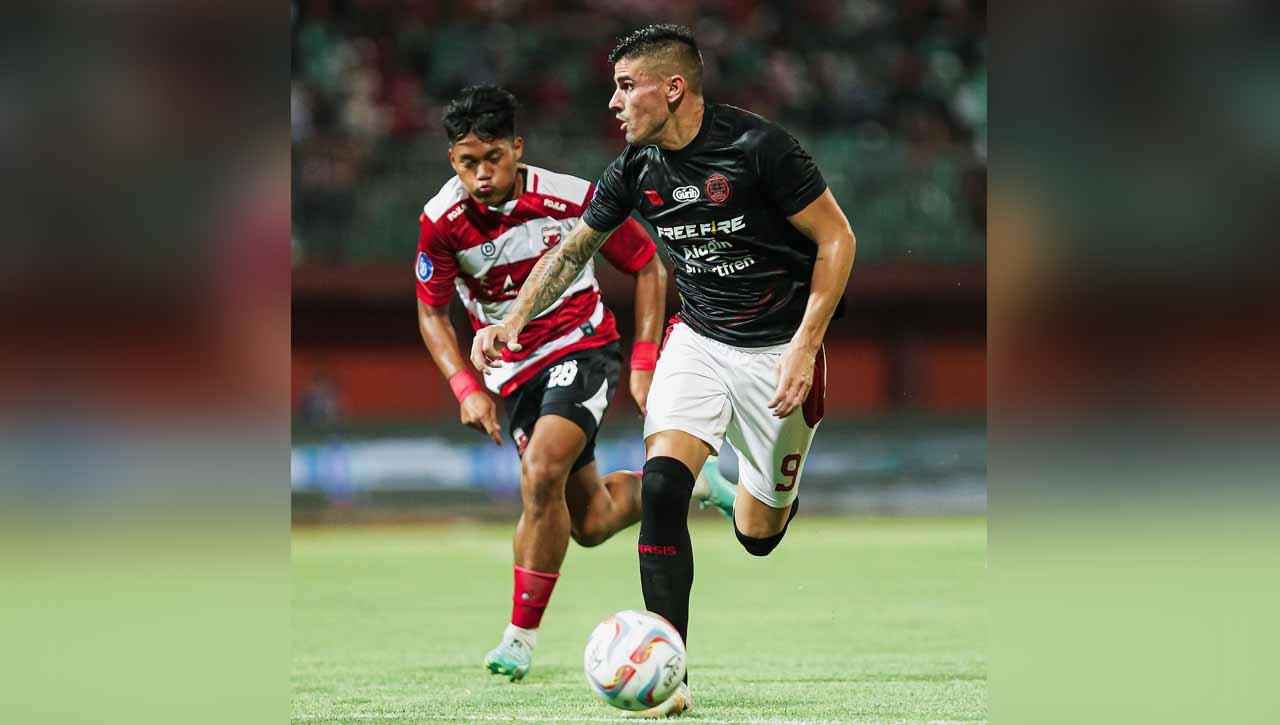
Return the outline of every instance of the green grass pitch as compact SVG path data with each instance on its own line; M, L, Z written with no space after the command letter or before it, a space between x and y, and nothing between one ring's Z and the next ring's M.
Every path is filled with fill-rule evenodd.
M985 568L986 528L982 518L875 519L799 516L779 550L760 560L743 552L725 520L705 514L692 517L695 567L688 656L695 709L680 720L695 722L969 722L987 719ZM293 532L292 575L293 648L292 719L298 722L351 723L470 722L614 722L623 718L589 691L582 672L582 650L593 625L617 609L643 608L634 549L638 526L589 551L572 544L540 634L532 670L518 685L484 671L480 659L497 641L510 613L511 577L510 538L515 524L458 523L392 527L300 528Z

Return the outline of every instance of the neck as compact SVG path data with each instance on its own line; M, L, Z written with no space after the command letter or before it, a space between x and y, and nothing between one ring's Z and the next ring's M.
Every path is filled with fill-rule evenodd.
M704 115L705 105L702 97L690 98L686 103L678 107L657 140L656 145L661 149L670 151L682 149L694 140L700 130Z

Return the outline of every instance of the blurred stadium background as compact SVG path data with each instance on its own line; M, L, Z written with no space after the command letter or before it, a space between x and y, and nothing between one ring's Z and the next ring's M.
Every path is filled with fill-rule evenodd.
M292 15L293 270L292 477L295 522L451 514L508 516L518 505L518 466L512 445L499 449L457 423L457 405L418 337L411 271L420 208L451 175L438 116L452 94L473 82L498 82L513 91L523 104L520 133L526 138L526 161L593 180L624 145L605 106L612 87L607 52L624 32L650 22L676 22L694 27L703 48L709 100L736 104L781 122L809 148L854 226L859 246L844 318L833 321L826 341L830 368L827 415L805 472L806 502L816 510L868 513L979 512L985 510L987 41L985 2L965 0L812 0L797 3L472 0L453 4L426 0L297 0ZM642 465L641 420L622 385L602 429L599 453L603 470ZM631 280L601 264L601 286L627 341L632 327ZM455 305L454 320L464 342L471 338L464 315ZM677 310L673 287L667 314Z

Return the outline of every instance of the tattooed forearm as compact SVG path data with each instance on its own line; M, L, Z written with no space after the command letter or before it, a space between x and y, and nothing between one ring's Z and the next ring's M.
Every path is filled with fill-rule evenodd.
M531 271L505 321L521 326L551 306L579 275L612 232L598 232L580 220L562 243L542 258Z

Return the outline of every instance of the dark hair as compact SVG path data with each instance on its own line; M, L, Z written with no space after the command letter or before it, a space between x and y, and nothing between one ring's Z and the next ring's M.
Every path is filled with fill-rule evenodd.
M670 24L654 24L634 31L621 39L616 47L610 52L608 59L611 64L615 64L623 58L631 56L665 55L681 66L693 91L700 92L702 79L702 58L692 30L688 27Z
M516 112L519 105L514 95L502 88L492 85L478 85L464 88L459 95L448 103L443 112L443 125L450 143L455 143L473 131L481 140L490 141L500 138L514 138L516 134Z

